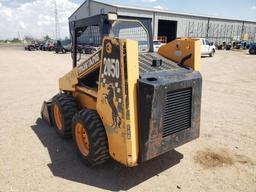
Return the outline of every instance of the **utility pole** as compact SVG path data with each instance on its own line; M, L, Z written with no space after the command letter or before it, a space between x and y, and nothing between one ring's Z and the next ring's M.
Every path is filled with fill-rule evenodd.
M207 40L209 37L210 23L210 18L208 18L207 21L206 35Z
M18 39L21 40L20 32L18 30Z
M243 40L245 31L245 22L243 20L242 24L241 33L240 40Z
M90 18L91 15L91 0L87 0L88 4L88 14Z
M60 39L60 31L59 26L58 13L57 4L57 0L54 0L54 8L55 22L55 39L56 41Z

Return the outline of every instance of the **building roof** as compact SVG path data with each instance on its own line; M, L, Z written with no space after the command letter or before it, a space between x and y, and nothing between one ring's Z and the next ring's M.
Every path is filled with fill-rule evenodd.
M245 21L246 22L256 23L256 21L245 20L232 18L217 17L208 15L192 14L191 13L179 12L168 10L162 9L150 8L146 8L131 6L122 5L118 4L108 4L99 0L91 0L91 2L95 2L103 5L110 6L115 7L113 8L118 8L129 9L143 11L159 13L172 14L195 17L208 18L224 20L236 21L243 22ZM70 17L81 7L87 2L85 1Z

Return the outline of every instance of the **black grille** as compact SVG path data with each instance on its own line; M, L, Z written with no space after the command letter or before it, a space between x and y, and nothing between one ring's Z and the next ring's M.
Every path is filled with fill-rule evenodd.
M191 112L192 92L192 88L189 88L185 89L173 91L168 92L166 96L165 107L164 111L163 124L163 137L166 137L175 133L186 129L191 127Z

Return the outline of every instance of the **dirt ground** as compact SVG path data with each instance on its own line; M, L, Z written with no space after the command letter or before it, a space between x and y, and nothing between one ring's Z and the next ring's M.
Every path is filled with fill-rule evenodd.
M213 58L202 58L203 91L201 121L201 135L199 139L184 145L171 152L143 164L135 168L126 168L113 161L111 161L99 168L93 169L88 168L80 162L74 150L72 141L60 139L53 128L49 127L45 122L40 119L40 110L42 101L51 98L58 90L58 78L66 73L71 67L71 58L69 54L63 55L58 55L48 52L26 52L21 49L9 48L0 48L0 166L0 192L18 191L22 192L33 191L45 192L50 191L100 191L104 190L117 191L183 191L198 192L202 191L213 192L227 191L256 192L256 74L256 56L248 54L244 51L237 52L231 51L218 51Z

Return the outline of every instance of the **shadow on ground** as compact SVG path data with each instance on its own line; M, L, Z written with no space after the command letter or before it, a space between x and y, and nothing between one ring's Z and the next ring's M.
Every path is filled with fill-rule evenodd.
M207 55L201 55L201 57L202 59L207 58L213 58Z
M41 119L37 119L36 123L31 127L42 143L48 150L52 163L48 165L54 176L96 187L113 191L127 190L149 179L170 168L179 163L183 156L182 154L174 150L159 157L144 163L136 167L132 168L128 168L121 165L112 160L101 166L97 168L88 168L83 164L80 161L74 149L72 140L65 140L60 138L55 131L54 128L50 127L46 122Z

